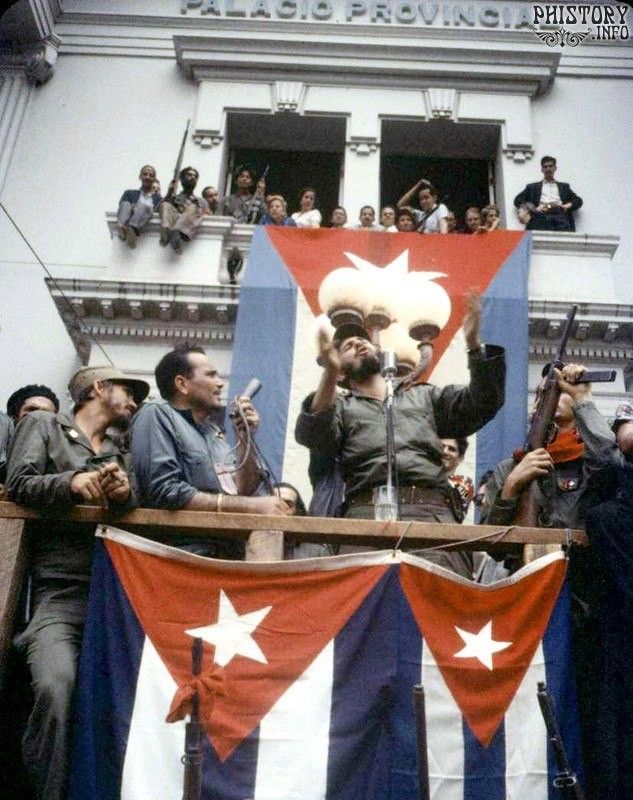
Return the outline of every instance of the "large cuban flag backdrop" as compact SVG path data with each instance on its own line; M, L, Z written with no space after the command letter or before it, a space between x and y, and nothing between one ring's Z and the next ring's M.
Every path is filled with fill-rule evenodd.
M203 639L202 674L222 673L224 694L216 696L203 743L203 798L228 800L418 800L413 686L421 681L425 690L431 798L446 800L556 800L551 783L556 771L536 696L537 682L545 680L552 694L571 763L579 772L579 742L571 659L566 561L560 552L535 561L510 578L489 586L476 585L410 554L390 551L265 564L212 561L111 528L103 530L97 546L78 681L76 729L69 797L73 800L142 800L182 796L184 723L164 721L177 690L190 682L192 637Z
M395 280L402 272L421 271L429 274L449 295L452 310L447 325L435 341L433 362L425 379L435 384L468 383L467 359L461 325L466 308L466 293L474 287L483 299L482 341L505 347L507 362L506 401L502 410L478 433L464 465L465 473L481 475L524 443L526 420L528 337L527 283L532 235L514 231L497 231L478 236L454 235L428 235L332 229L308 230L268 226L256 228L242 286L234 340L230 396L237 396L253 375L261 380L264 388L255 402L263 420L257 437L276 477L289 480L307 490L302 480L307 474L308 452L294 442L294 427L302 399L318 385L320 370L316 363L314 320L321 313L318 303L318 288L327 274L338 267L389 271Z

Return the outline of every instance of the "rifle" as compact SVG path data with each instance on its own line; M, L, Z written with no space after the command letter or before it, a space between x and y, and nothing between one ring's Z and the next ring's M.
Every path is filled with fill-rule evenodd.
M557 765L558 773L552 782L553 787L559 790L562 796L568 800L584 800L584 795L576 775L573 771L567 757L563 740L554 713L553 702L544 682L537 682L537 698L546 727L549 741L553 748Z
M249 224L255 224L257 218L258 210L258 205L254 205L254 201L257 194L257 187L251 201L251 206L247 220ZM258 183L266 178L269 171L269 164L267 164L263 172L257 182Z
M176 186L179 179L179 175L182 168L182 163L184 155L184 150L189 130L190 122L190 118L187 121L185 132L183 136L176 163L174 170L172 181L170 183L167 194L165 198L166 201L170 201L172 196L175 194L174 187Z
M429 800L430 795L427 747L425 705L424 689L422 685L415 685L413 690L416 722L418 759L419 800Z
M554 369L563 369L566 346L572 332L573 325L578 306L574 304L569 310L555 359L547 365L547 372L544 376L545 383L541 388L540 397L531 421L524 450L526 453L546 446L553 440L556 430L554 420L561 392ZM515 518L515 524L538 528L539 516L539 500L538 481L534 479L522 494ZM579 378L577 383L600 382L609 382L615 380L615 370L605 371L584 371Z
M572 332L572 328L577 310L577 305L573 305L568 313L565 325L555 359L550 364L535 412L532 417L528 433L525 449L526 453L546 446L552 439L555 431L554 424L554 419L558 406L561 391L554 370L562 366L567 344ZM539 501L538 483L535 479L524 491L521 497L514 523L530 527L538 527L539 513Z
M181 760L184 765L183 791L182 800L201 800L202 780L202 744L203 726L200 722L199 715L199 698L196 690L192 699L192 708L190 718L186 724L185 735L185 751ZM202 658L202 638L194 638L192 648L192 674L196 676L200 675Z

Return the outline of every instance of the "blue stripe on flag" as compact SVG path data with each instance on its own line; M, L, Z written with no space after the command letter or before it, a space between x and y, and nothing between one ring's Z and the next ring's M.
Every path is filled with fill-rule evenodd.
M463 724L464 746L464 800L506 800L505 775L505 736L503 722L499 727L488 747L484 747L475 737L464 719Z
M580 731L576 694L573 660L571 620L571 591L567 579L556 603L543 639L547 687L554 701L557 719L570 763L583 784L584 779L581 750ZM551 786L551 781L557 772L553 750L549 746L548 755L548 769L550 777L549 794L550 800L558 800L560 793Z
M488 469L492 469L516 449L524 445L526 428L526 408L523 398L527 398L528 308L527 284L529 272L531 245L531 234L527 233L520 241L497 273L482 298L483 311L481 336L483 341L500 345L506 348L507 371L506 376L506 401L503 407L490 422L477 433L476 470L477 478Z
M334 640L334 681L332 696L327 792L327 800L349 800L356 797L365 800L387 800L389 796L390 748L389 714L392 697L392 683L396 670L394 643L398 634L397 568L390 568Z
M244 739L228 759L222 764L206 735L203 740L203 797L214 798L220 798L224 800L243 800L254 797L256 776L259 729L255 729L248 737Z
M293 358L296 318L297 284L269 239L265 227L255 227L247 266L241 288L240 301L236 323L228 400L241 393L252 377L258 377L263 387L255 402L262 420L256 437L276 479L281 479L286 438L286 430L290 393L290 380ZM271 356L262 358L262 353Z
M103 542L96 540L88 609L79 667L81 678L77 689L73 759L69 787L69 800L119 800L123 767L137 680L144 640L144 633L123 590Z
M395 683L395 696L392 713L393 756L391 785L393 798L418 798L418 775L416 727L413 694L413 687L421 682L422 641L418 627L400 584L397 588L398 612L398 662Z

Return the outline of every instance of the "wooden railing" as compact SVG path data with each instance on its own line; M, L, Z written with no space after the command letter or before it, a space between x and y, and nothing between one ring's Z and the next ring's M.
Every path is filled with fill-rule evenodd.
M27 546L25 528L29 520L52 518L71 523L102 523L151 537L153 532L164 531L203 538L220 535L227 537L245 539L252 530L279 530L289 533L295 541L359 545L388 549L393 548L403 536L405 548L444 545L495 552L517 550L529 544L562 545L570 539L580 544L587 544L583 531L567 531L559 529L469 525L411 522L386 522L332 518L276 516L188 511L167 511L141 508L123 515L117 515L92 506L77 506L64 510L40 513L9 502L0 502L0 669L11 639L13 622L27 560Z

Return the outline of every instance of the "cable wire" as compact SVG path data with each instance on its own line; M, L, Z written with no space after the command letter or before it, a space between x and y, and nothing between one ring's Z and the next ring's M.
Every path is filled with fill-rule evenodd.
M108 354L87 325L77 312L68 298L29 241L2 202L0 200L0 206L7 217L19 235L43 269L58 292L66 303L72 314L80 325L96 345L103 354L111 366L116 366Z

